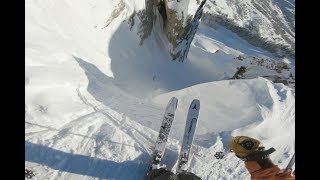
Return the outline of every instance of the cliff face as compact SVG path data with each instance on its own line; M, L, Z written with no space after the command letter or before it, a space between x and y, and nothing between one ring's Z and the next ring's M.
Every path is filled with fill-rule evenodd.
M144 8L136 12L134 17L139 18L139 26L140 46L153 32L158 35L166 52L171 55L172 60L184 61L188 53L190 44L196 32L201 17L203 23L213 27L214 28L215 24L219 24L229 29L254 46L259 47L272 53L278 58L289 58L294 61L295 57L295 29L294 31L295 22L294 18L295 10L294 0L284 2L276 0L267 0L261 3L256 0L210 0L201 2L198 0L145 0L145 4ZM120 2L119 9L122 7Z
M180 0L164 0L162 1L157 1L160 3L157 7L158 12L161 14L163 25L163 32L168 41L170 54L173 60L184 61L187 55L191 43L198 26L206 0L205 0L199 5L198 1L194 1L186 0L182 1ZM194 13L192 6L199 6L197 10Z
M173 50L178 46L177 42L178 40L183 38L184 34L184 24L185 14L187 14L187 8L184 7L182 3L178 2L174 2L167 0L165 0L164 3L166 16L164 27L164 31L169 41L172 45L172 50ZM189 0L184 0L188 3L189 3Z
M187 57L190 47L192 41L197 31L203 11L204 5L206 1L207 0L203 0L195 13L195 14L190 21L187 21L187 25L183 28L184 32L181 38L179 39L177 39L178 45L174 50L175 53L171 53L171 54L175 60L176 59L179 61L184 61Z

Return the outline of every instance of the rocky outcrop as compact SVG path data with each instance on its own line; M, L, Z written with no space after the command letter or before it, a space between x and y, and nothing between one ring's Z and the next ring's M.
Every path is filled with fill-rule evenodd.
M242 65L239 67L237 67L235 74L229 79L250 79L260 77L258 76L263 77L268 79L274 82L275 83L282 83L292 88L295 88L295 80L294 69L291 68L290 65L282 61L276 61L269 59L258 58L256 57L239 56L234 59L240 60Z
M173 60L177 60L182 62L185 60L189 50L190 45L198 27L199 23L206 0L203 0L194 15L189 15L188 12L189 0L179 1L180 0L175 1L169 0L160 1L160 6L158 6L158 10L163 20L163 31L167 39L170 44L169 49L171 56Z
M125 9L125 2L124 4L123 0L120 0L120 1L116 6L112 12L111 15L106 22L106 24L104 28L108 26L113 20L119 16L121 12Z
M144 40L150 36L152 31L156 27L160 27L161 31L157 30L156 33L161 33L160 37L165 37L163 42L166 42L167 52L168 50L173 60L184 61L188 53L190 45L195 34L197 30L206 0L204 0L200 3L200 1L192 1L192 5L190 0L145 0L145 9L133 13L130 17L128 23L131 29L134 24L134 17L136 16L139 18L140 22L138 34L141 40L139 45L142 45ZM189 5L195 6L200 4L197 11L189 14L193 12L188 12L189 8Z

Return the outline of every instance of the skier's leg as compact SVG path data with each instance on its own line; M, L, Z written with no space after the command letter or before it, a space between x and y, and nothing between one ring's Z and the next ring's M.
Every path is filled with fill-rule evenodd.
M200 180L202 179L193 173L189 172L182 172L177 175L179 179L180 180Z
M147 180L170 180L168 179L173 180L178 180L177 176L169 170L168 170L164 168L159 168L161 169L154 169L149 172L147 176Z

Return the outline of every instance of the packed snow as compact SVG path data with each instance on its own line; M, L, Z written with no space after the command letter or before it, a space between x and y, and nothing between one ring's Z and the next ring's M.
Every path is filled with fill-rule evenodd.
M194 172L203 179L250 179L250 175L245 168L243 162L227 149L227 142L234 136L245 135L260 139L266 148L274 147L277 151L269 156L281 168L285 168L294 152L295 131L295 90L280 83L274 83L261 77L251 79L229 80L234 74L240 62L234 58L242 54L273 58L270 54L245 42L222 27L215 30L201 24L188 53L188 57L183 63L171 61L170 55L162 51L163 47L152 33L140 47L140 39L137 34L139 19L135 16L135 24L131 30L127 21L133 11L140 11L144 6L144 0L99 0L81 1L71 0L49 1L28 0L26 2L25 77L25 168L35 171L35 179L107 179L134 180L143 179L146 173L166 105L171 97L177 97L179 101L163 161L166 166L174 171L180 149L188 107L193 99L200 99L201 108L190 161L189 171ZM111 11L122 3L126 6L106 27L106 22L112 15ZM225 154L224 159L218 159L214 156L217 151Z

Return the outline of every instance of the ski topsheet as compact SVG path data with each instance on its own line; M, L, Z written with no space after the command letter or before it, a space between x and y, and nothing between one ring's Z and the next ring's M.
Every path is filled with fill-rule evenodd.
M200 101L196 99L194 99L190 105L188 112L183 139L181 148L179 156L177 169L177 173L179 173L183 171L187 171L187 165L189 158L191 150L193 140L197 124L199 114L200 106Z
M176 109L177 107L178 99L174 97L172 97L167 106L165 110L165 111L157 140L156 139L155 147L153 152L151 165L149 169L149 170L153 169L157 169L160 168L160 164L165 151L166 145L169 135L170 130L175 114Z

